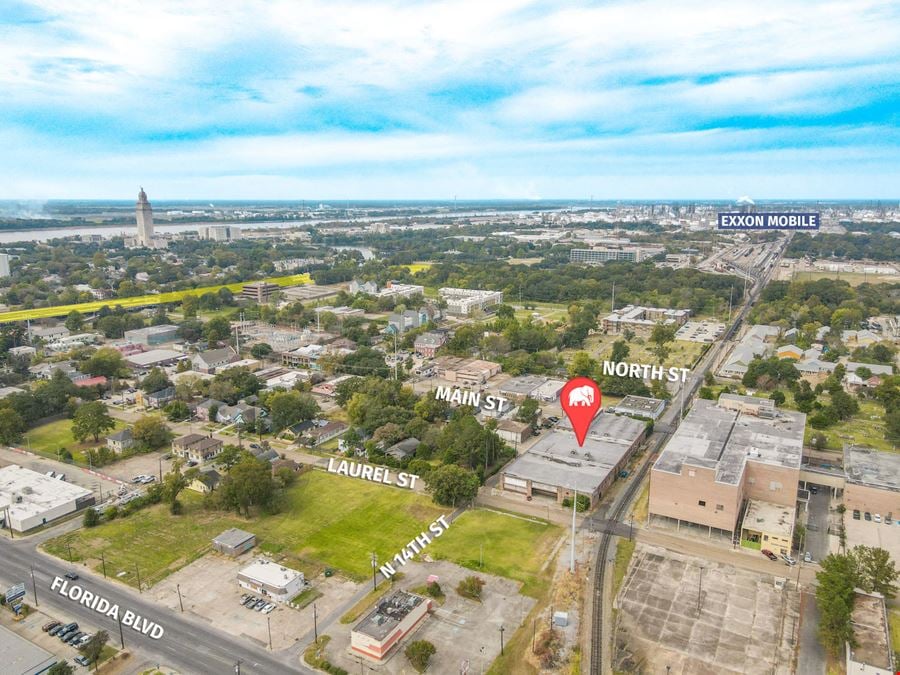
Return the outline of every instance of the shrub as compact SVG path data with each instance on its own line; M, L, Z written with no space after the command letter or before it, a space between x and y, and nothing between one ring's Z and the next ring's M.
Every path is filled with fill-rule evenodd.
M423 640L418 640L409 644L406 648L404 652L412 667L419 673L424 672L432 655L436 652L435 646L430 642Z
M426 584L426 592L430 597L435 598L439 598L445 596L438 582L434 581Z
M481 578L474 576L468 576L460 582L457 588L457 593L463 597L475 600L480 601L483 587L485 586L485 582Z

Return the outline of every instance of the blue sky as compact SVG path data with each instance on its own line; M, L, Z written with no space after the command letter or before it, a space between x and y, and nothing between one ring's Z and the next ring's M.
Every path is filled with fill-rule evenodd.
M223 198L336 199L627 198L900 198L900 4L894 0L710 2L655 0L593 3L461 0L431 2L366 0L178 1L5 0L0 9L0 199L129 198L141 184L156 199Z

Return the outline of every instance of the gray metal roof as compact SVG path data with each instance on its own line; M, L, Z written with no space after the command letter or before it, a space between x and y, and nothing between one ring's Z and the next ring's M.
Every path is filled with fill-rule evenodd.
M239 546L255 536L254 534L246 531L235 528L231 528L223 532L212 540L215 544L232 548Z
M844 445L844 467L848 482L885 489L900 491L900 454L888 452L881 452L873 448L853 445Z

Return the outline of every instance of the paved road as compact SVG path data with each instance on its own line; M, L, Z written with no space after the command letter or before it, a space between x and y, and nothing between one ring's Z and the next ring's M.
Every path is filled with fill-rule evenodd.
M797 669L797 675L822 675L826 674L827 659L824 649L818 639L817 630L819 619L819 614L816 602L815 595L811 592L804 591L802 595L801 606L800 646Z
M819 486L817 494L810 494L810 499L804 550L801 555L807 550L811 553L814 561L820 561L828 555L829 549L828 522L829 524L830 488L823 486Z
M133 589L86 574L77 583L83 588L120 605L123 611L127 608L164 627L165 633L161 639L154 640L127 627L123 627L126 648L136 649L186 673L235 673L235 664L240 660L242 674L277 675L284 673L315 673L300 664L298 647L273 654L257 648L202 623L172 612L139 595ZM119 644L119 626L115 621L50 590L53 578L66 572L65 565L35 551L35 542L30 540L12 541L0 536L0 576L6 585L15 582L28 582L28 602L32 601L30 569L34 566L40 608L46 610L55 610L63 617L71 617L77 621L99 626L109 632L112 644Z

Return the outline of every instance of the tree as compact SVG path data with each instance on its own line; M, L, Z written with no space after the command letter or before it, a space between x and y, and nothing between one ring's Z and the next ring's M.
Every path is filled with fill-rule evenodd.
M814 432L810 437L810 446L816 449L820 450L826 447L827 442L827 438L824 433L818 432Z
M411 665L417 672L421 673L426 670L431 656L436 653L436 648L431 642L424 640L417 640L408 644L404 652Z
M141 380L140 385L141 390L148 394L157 392L172 386L171 382L168 378L163 370L157 367L153 367L144 379Z
M16 410L6 407L0 409L0 444L6 445L10 445L17 442L27 427L23 418Z
M228 470L240 460L244 451L238 446L233 444L229 444L224 446L222 450L216 458L217 463L226 470Z
M88 641L79 647L79 651L92 663L96 663L109 639L108 633L104 630L98 630Z
M701 386L698 392L698 397L702 399L710 400L714 400L715 396L714 392L710 387L706 386Z
M71 332L76 333L82 330L84 323L83 315L77 310L73 310L69 312L64 323L65 327Z
M888 551L881 548L859 545L854 547L850 553L854 563L859 586L866 592L876 592L889 599L893 599L896 595L898 589L895 583L900 575Z
M47 672L47 675L73 675L75 671L74 667L70 665L67 661L63 660L54 664Z
M715 385L715 377L711 369L705 372L704 377L704 384L711 387Z
M526 398L520 405L516 414L516 420L523 422L527 422L533 426L535 424L540 408L537 400L532 398Z
M575 353L568 366L568 375L573 378L578 376L591 377L596 373L598 363L588 355L588 352L580 351Z
M478 477L471 471L452 464L445 464L431 471L425 479L426 489L432 496L435 503L445 506L456 506L466 504L474 500L477 494L479 485Z
M674 341L675 335L677 328L674 324L667 324L659 322L654 325L648 340L655 345L653 349L654 354L661 365L668 356L670 350L667 346L668 343Z
M176 422L187 420L192 415L189 406L184 402L176 399L165 406L164 411L169 421Z
M786 399L785 394L779 390L775 390L770 394L769 398L777 405L783 405Z
M247 455L234 465L223 480L217 492L220 503L225 509L232 509L249 517L251 507L257 506L266 509L271 509L274 504L277 486L271 474L271 465L267 462L258 460L251 455Z
M294 391L289 392L277 392L270 396L267 402L273 431L277 432L301 422L312 419L320 412L318 404L311 394Z
M618 340L612 344L612 350L610 360L616 362L621 362L626 360L630 352L630 347L624 340Z
M272 348L269 344L265 343L258 343L253 345L250 352L252 357L256 359L264 359L269 356L273 352Z
M224 341L229 338L231 331L230 322L223 317L218 316L209 320L205 325L203 330L205 338L211 343Z
M825 648L832 656L837 657L842 651L846 642L853 640L853 632L851 624L851 615L853 607L854 589L857 583L857 578L855 566L849 555L831 554L820 562L821 569L816 575L818 583L816 595L820 615L819 626L819 638Z
M185 318L192 318L196 317L199 305L198 298L194 295L185 295L182 299L182 313Z
M76 410L71 427L72 436L82 442L89 436L92 436L95 443L99 441L100 434L115 428L115 420L110 416L106 405L99 401L91 401L83 404Z
M658 399L665 400L671 399L671 393L664 382L661 380L652 380L651 385L651 390L652 396Z
M170 509L173 514L179 512L178 501L178 495L189 485L189 480L185 475L181 473L180 465L177 461L172 470L164 476L162 484L163 488L163 499L170 505Z
M100 514L93 508L89 508L84 512L83 521L83 525L87 528L91 528L97 526L100 522Z
M139 418L132 428L132 432L135 442L147 450L153 450L165 446L171 439L171 434L167 426L160 417L153 415L146 415Z
M81 366L81 370L93 376L104 376L108 378L124 377L128 375L129 369L121 353L117 350L111 347L101 347L88 359Z

